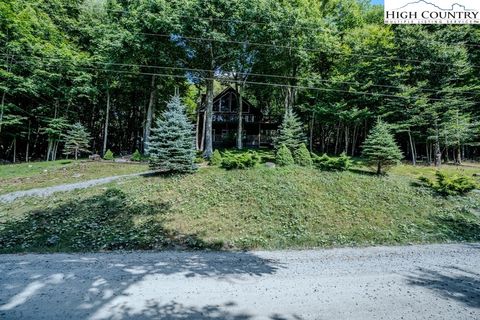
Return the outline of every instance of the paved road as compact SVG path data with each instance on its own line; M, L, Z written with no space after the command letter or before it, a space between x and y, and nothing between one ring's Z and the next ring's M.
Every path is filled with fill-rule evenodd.
M120 179L139 176L144 176L149 175L154 173L150 172L145 172L143 173L137 173L125 175L115 176L108 177L68 184L64 184L50 187L38 188L22 191L18 191L0 195L0 202L6 203L11 202L17 199L22 197L31 196L44 197L49 196L57 192L63 192L75 190L80 189L85 189L94 186L109 183Z
M395 248L337 249L331 250L221 253L196 252L104 253L97 254L7 255L0 256L0 319L220 319L235 320L262 319L280 320L295 319L480 319L480 244L399 247Z

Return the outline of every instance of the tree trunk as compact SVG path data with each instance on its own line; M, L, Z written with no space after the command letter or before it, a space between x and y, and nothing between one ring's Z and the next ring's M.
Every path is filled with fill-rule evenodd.
M462 146L458 145L457 150L457 155L456 164L458 165L462 165L462 156L461 147Z
M236 85L238 93L238 101L239 105L238 112L238 118L237 137L237 149L241 150L243 147L243 89L243 85L238 85L238 82Z
M436 119L435 121L435 133L434 152L434 164L436 168L439 168L441 165L441 154L439 136L439 132L438 123Z
M345 147L344 151L346 155L348 153L349 141L349 129L348 125L345 125L345 129L344 131L345 135L344 139L345 137Z
M75 158L75 160L78 160L78 150L76 147L74 150Z
M29 118L28 126L27 141L26 148L26 152L25 161L28 162L29 162L29 152L30 146L31 128L31 121Z
M335 142L335 146L334 153L336 156L338 152L338 147L340 136L340 130L341 124L339 123L338 122L337 126Z
M411 134L411 132L409 128L408 133L409 141L411 150L412 158L412 165L415 166L416 166L416 155L414 146L413 141Z
M16 135L13 139L13 163L16 163L16 144L17 146L16 139Z
M377 164L377 175L381 175L382 171L381 173L382 166L381 165L381 161L378 161Z
M310 127L310 132L309 145L309 149L311 153L313 150L313 138L314 132L315 118L315 114L312 110L312 117Z
M54 142L50 139L49 138L48 143L47 152L46 161L50 161L50 157L52 149L53 143Z
M210 74L209 79L207 79L207 93L205 112L205 143L204 153L203 154L204 158L209 159L213 153L212 125L213 111L214 88L213 71Z
M104 128L103 147L102 151L102 155L105 155L107 149L108 133L109 120L110 106L110 89L108 83L107 85L107 101L106 112Z
M4 108L5 102L6 92L4 91L2 94L1 102L0 107L0 132L1 134L3 119L4 112Z
M351 153L352 158L355 154L356 145L358 137L358 124L355 124L353 134L352 142Z
M60 140L59 142L58 140L54 142L54 145L52 155L53 160L52 158L52 160L55 161L56 159L56 158L58 151L58 146L60 142Z
M4 113L5 102L6 94L6 88L2 93L2 97L0 103L0 134L2 130L2 128ZM10 63L10 57L8 54L5 59L6 59L6 71L8 74L11 70ZM13 61L13 55L12 58L12 63Z
M199 151L200 149L200 144L199 140L200 128L199 130L200 122L200 109L201 108L197 107L196 122L196 134L195 138L196 150Z
M155 112L155 102L157 91L156 85L155 84L156 78L155 74L153 77L152 75L151 85L151 89L148 107L146 117L144 136L144 153L148 155L148 144L150 139L151 129L153 121L153 117Z

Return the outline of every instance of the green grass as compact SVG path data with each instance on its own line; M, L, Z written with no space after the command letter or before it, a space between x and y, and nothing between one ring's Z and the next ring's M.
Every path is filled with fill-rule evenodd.
M293 168L261 168L227 171L217 168L206 168L193 175L175 176L140 177L89 189L56 195L48 200L31 198L18 200L10 204L0 204L0 252L23 252L90 251L124 249L204 248L221 249L266 249L382 245L441 242L480 241L479 194L473 193L463 197L441 197L426 188L414 184L417 179L402 173L407 168L396 168L390 176L378 177L360 172L321 172L315 169Z
M147 165L141 164L130 164L122 163L100 162L75 161L67 160L58 160L60 161L42 162L36 162L6 165L0 165L0 194L16 191L42 187L46 187L66 183L71 183L110 176L127 174L148 171Z

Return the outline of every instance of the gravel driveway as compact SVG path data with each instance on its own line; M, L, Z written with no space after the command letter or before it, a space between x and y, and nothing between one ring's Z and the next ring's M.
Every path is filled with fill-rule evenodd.
M86 254L0 255L0 319L234 319L238 320L257 319L445 319L480 319L480 244L444 245L296 251L248 252L150 252Z
M46 197L58 192L64 192L71 191L79 189L85 189L94 186L108 183L125 178L135 177L140 176L145 176L153 174L155 172L144 172L142 173L137 173L125 175L107 177L79 182L48 187L31 189L30 190L18 191L0 195L0 203L5 203L12 202L17 199L23 197L31 196L38 197Z

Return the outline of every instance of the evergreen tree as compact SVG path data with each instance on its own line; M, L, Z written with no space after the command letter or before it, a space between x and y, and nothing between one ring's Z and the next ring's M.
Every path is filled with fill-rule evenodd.
M113 152L109 149L105 152L105 154L103 158L105 160L110 160L108 161L114 160L114 156Z
M77 122L69 129L65 135L65 141L64 154L67 155L73 154L76 160L78 159L78 155L82 152L89 152L89 145L90 135L86 129L81 123Z
M196 170L195 159L196 155L195 150L195 140L193 128L187 117L185 110L185 106L182 104L179 96L175 96L168 104L161 117L156 120L156 127L152 129L148 150L150 157L150 168L157 170L163 170L171 172L192 172Z
M295 164L292 154L290 150L287 146L283 145L278 149L278 150L276 154L276 164L279 166L289 166Z
M377 174L381 174L385 167L396 164L402 159L402 154L393 136L390 132L388 125L384 122L379 120L367 137L363 145L363 156L368 159L371 164L376 166L377 170Z
M278 149L284 144L291 152L295 152L306 139L303 131L302 124L300 120L296 114L292 111L285 112L285 115L282 124L280 128L279 135L275 142L275 148Z
M209 165L213 166L217 166L221 165L222 161L222 157L221 153L217 150L216 149L213 153L211 159L210 157Z
M309 151L304 143L302 143L299 148L295 151L293 156L294 156L295 163L300 166L302 166L309 167L313 165L312 158Z

